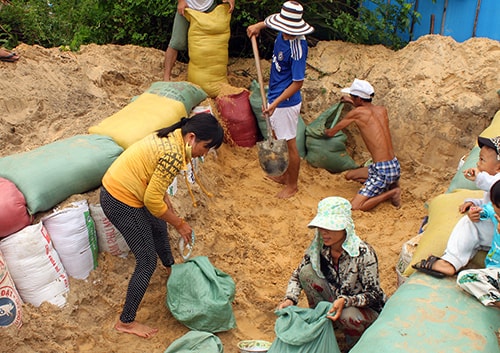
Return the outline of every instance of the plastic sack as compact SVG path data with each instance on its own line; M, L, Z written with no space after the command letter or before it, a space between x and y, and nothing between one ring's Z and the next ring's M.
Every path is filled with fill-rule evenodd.
M319 303L314 309L291 306L276 311L278 318L275 324L275 329L276 337L267 353L341 353L338 345L331 320L325 317L331 307L332 303L324 301Z
M249 98L250 92L244 89L241 92L223 96L219 95L216 99L217 107L226 126L229 132L231 140L237 145L243 147L252 147L256 144L258 137L258 131L257 122L250 105Z
M27 212L26 203L24 196L12 182L4 178L0 178L0 195L3 195L0 199L0 238L7 236L27 226L31 223L31 218Z
M184 105L185 111L189 114L195 106L207 98L206 92L199 86L186 81L167 81L169 82L162 81L152 83L150 87L144 93L149 93L164 97L170 98L180 102Z
M75 194L81 194L100 186L102 178L106 171L113 162L124 150L109 137L96 135L77 135L72 137L45 145L31 151L0 158L0 176L12 181L24 195L29 213L33 215L38 212L49 210L57 204Z
M55 248L68 274L77 279L86 279L91 271L97 267L98 246L94 222L90 214L88 204L86 200L83 200L71 203L68 207L61 209L55 209L53 213L41 219L51 237Z
M188 33L188 50L190 59L188 65L188 81L199 85L212 99L220 93L221 85L228 82L227 77L228 51L230 32L230 25L231 15L228 11L229 7L227 4L220 4L213 11L206 13L189 9L186 9L185 14L186 19L190 22Z
M20 231L13 234L0 241L0 249L19 294L24 302L29 303L37 307L46 301L57 306L62 307L66 304L66 295L69 290L69 279L62 263L57 253L54 248L49 234L43 226L42 221L34 225L26 227Z
M249 101L253 112L256 118L258 127L262 136L267 138L267 125L265 120L262 114L262 100L260 92L259 84L256 80L252 80L250 87L250 93ZM307 152L306 147L305 140L306 138L305 133L306 125L302 117L299 115L298 122L296 140L297 147L300 157L303 158L305 157ZM265 92L267 92L268 87L265 87Z
M345 134L340 130L335 136L328 138L324 135L325 130L335 126L338 121L344 105L343 103L338 103L331 106L305 128L307 154L306 159L312 166L325 169L333 173L338 173L350 169L354 169L359 167L347 152L345 145L347 138Z
M22 326L22 301L8 270L6 263L0 250L0 328L12 326L19 328Z
M114 114L106 118L96 125L89 127L89 134L95 134L109 136L119 145L125 149L134 143L157 130L175 124L188 114L183 103L174 99L150 93L143 93L122 109Z
M207 257L199 256L190 259L184 263L173 265L171 274L167 283L167 293L166 304L173 316L180 322L192 330L204 331L213 333L229 330L237 326L232 308L232 303L235 293L235 284L232 278L212 265Z
M415 273L400 287L396 291L388 300L379 316L371 326L367 328L355 346L348 353L386 353L417 352L490 353L499 352L498 340L495 334L498 330L500 319L500 309L484 306L475 298L459 288L456 284L456 277L450 277L439 279L420 273Z
M412 256L410 263L403 272L403 276L407 277L416 271L410 266L425 259L431 254L437 256L441 256L446 248L448 240L453 229L459 220L463 217L467 217L458 211L459 205L463 203L464 199L469 198L475 198L482 199L484 195L484 191L480 190L464 190L458 189L452 192L439 195L433 198L428 204L428 221L417 246Z
M105 215L100 204L90 204L89 207L91 216L94 221L96 232L99 252L108 252L116 256L125 257L130 250L123 236Z
M211 333L207 332L199 331L189 331L183 336L177 339L166 349L164 353L223 353L223 346L221 340L216 336Z

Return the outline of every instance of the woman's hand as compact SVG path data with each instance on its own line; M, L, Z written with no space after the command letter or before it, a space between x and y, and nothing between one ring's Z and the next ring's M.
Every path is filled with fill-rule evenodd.
M181 220L178 224L174 226L177 232L181 235L184 240L185 244L189 244L192 240L191 236L193 231L191 227L185 220L181 218L180 220Z
M167 277L167 280L171 274L172 270L172 269L169 265L168 267L164 267Z
M177 10L180 15L184 16L184 10L189 7L186 0L179 0L178 3Z
M281 302L278 306L278 309L283 309L289 306L294 305L294 302L293 301L289 299L285 299L285 300Z
M332 306L330 310L328 311L327 316L330 320L335 321L339 319L345 305L345 299L343 298L339 298L334 301Z

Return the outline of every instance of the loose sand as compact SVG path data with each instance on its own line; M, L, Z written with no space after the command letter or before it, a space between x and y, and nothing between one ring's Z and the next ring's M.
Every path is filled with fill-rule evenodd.
M375 104L385 105L389 111L394 147L402 165L402 207L396 210L388 201L368 213L354 212L357 233L374 247L378 254L382 287L391 296L397 288L395 267L403 243L416 235L426 212L425 203L431 198L445 192L461 157L473 147L477 136L491 121L500 104L497 91L500 87L500 42L476 37L461 44L448 37L426 36L396 52L381 46L367 46L336 42L321 42L310 50L306 79L303 89L303 119L309 123L329 106L339 101L341 88L347 86L356 77L369 80L376 89ZM202 166L201 177L204 184L215 196L209 199L195 186L194 192L199 205L195 209L183 185L173 199L179 212L195 229L198 238L193 255L207 255L215 266L232 276L236 283L236 295L233 307L238 325L236 329L219 334L227 353L237 353L237 342L244 339L274 340L274 308L283 296L288 279L312 238L312 232L305 227L314 214L319 200L334 195L350 199L359 188L359 184L345 181L343 174L334 174L312 167L302 160L298 193L288 201L274 198L280 187L266 178L258 164L257 149L223 146L215 155L210 155ZM87 132L88 128L121 109L135 96L163 77L163 51L133 46L87 45L77 53L24 45L14 49L22 56L17 63L0 63L0 157L27 151L60 139ZM172 341L186 333L188 329L174 319L165 305L166 279L163 270L156 271L138 313L138 320L159 328L159 334L148 340L115 332L112 328L121 308L130 274L134 266L133 256L122 258L100 253L98 268L85 280L71 279L67 305L61 309L46 303L37 308L23 304L23 328L3 328L0 351L13 353L44 352L159 352L163 352ZM256 76L253 59L231 58L228 67L230 85L246 88ZM357 162L362 163L370 158L356 128L352 125L346 129L348 150ZM178 63L174 69L174 80L185 80L187 65ZM71 199L85 198L97 203L97 191L92 191L83 195L74 195ZM263 70L267 71L270 62L262 61ZM173 243L177 245L177 234L172 230Z

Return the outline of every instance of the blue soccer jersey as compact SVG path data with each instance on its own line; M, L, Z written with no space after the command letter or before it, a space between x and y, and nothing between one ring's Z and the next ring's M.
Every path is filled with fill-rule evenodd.
M305 77L306 61L308 50L307 42L304 36L299 36L292 40L284 40L281 31L277 36L275 41L272 61L268 97L269 104L271 103L294 81L303 81ZM298 91L288 99L280 103L277 107L288 107L298 105L301 101L301 93Z

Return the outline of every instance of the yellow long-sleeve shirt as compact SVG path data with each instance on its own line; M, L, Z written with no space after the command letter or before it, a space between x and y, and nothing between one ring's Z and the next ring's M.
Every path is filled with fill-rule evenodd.
M185 149L181 130L177 129L167 137L159 138L156 133L148 135L125 150L113 163L109 168L102 179L102 183L108 192L116 199L130 206L139 208L145 206L154 216L159 217L165 213L168 207L164 200L164 196L169 186L181 170L186 170Z

